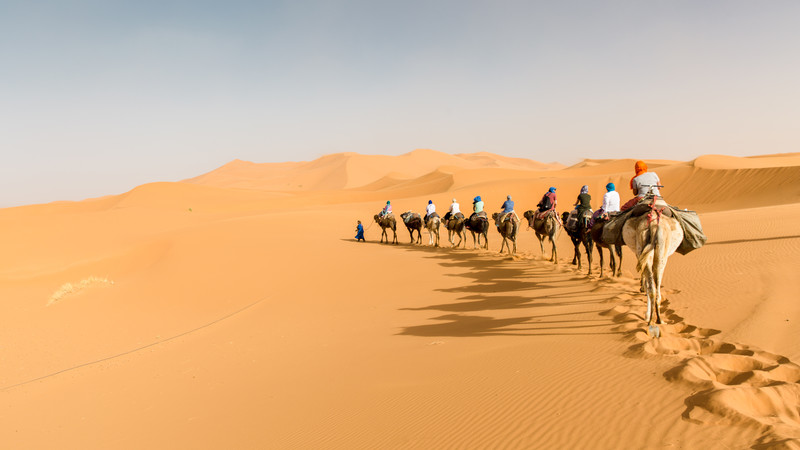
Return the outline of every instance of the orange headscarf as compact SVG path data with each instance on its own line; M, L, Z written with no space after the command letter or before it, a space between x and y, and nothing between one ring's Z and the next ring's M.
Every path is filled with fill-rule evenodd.
M645 162L640 160L636 162L634 168L635 172L635 176L631 178L630 184L630 188L633 189L633 179L638 176L642 174L647 172L648 170L647 166Z
M634 167L636 176L638 176L648 171L647 164L643 161L637 161Z

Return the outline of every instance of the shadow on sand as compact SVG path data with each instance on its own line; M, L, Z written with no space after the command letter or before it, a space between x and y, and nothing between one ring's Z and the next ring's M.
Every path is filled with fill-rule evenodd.
M610 329L616 324L598 314L608 309L606 303L612 300L614 293L603 288L603 284L572 271L571 266L554 268L552 263L530 259L514 258L491 251L412 245L405 242L396 247L398 251L417 252L449 269L459 269L445 276L464 278L464 283L454 287L432 290L430 298L435 299L438 293L464 293L456 302L442 302L420 307L400 308L407 311L437 311L446 313L428 318L437 322L409 326L402 329L399 335L467 337L509 335L524 336L621 334ZM505 318L510 310L519 310L523 315ZM367 242L373 245L386 245L375 242Z

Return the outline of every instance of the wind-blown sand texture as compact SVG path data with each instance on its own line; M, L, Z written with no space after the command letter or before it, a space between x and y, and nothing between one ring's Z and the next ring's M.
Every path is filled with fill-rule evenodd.
M666 187L662 191L669 204L699 211L709 242L703 249L669 258L664 281L664 318L660 339L647 336L643 320L645 303L633 271L636 259L626 247L621 279L590 277L571 266L572 245L564 232L559 238L560 265L545 262L531 230L521 229L516 257L498 254L501 238L492 225L488 249L463 249L410 245L407 230L398 222L399 245L380 244L372 216L390 199L397 217L407 209L422 213L429 198L443 214L454 196L468 212L472 197L481 194L491 215L511 193L519 214L534 207L549 185L558 187L559 211L568 210L584 183L598 208L606 182L615 182L625 202L634 160L587 160L571 167L486 154L452 155L420 149L399 157L338 154L303 163L259 164L236 161L185 182L146 184L120 196L0 209L0 318L0 440L5 448L745 448L800 448L800 276L800 153L754 157L704 156L688 162L647 161ZM367 243L353 240L357 218L365 224Z

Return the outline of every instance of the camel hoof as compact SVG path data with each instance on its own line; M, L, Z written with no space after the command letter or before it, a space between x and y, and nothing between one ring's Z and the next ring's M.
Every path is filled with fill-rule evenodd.
M648 327L648 333L651 337L660 338L661 334L660 329L658 326L650 325Z

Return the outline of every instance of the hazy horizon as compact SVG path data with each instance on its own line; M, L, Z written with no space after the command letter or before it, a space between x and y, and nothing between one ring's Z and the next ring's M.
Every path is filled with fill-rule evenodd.
M487 152L569 165L583 158L642 158L689 160L706 153L745 156L800 151L800 133L796 125L800 100L800 62L799 2L779 1L762 4L747 1L597 2L556 2L412 1L403 3L358 1L259 2L235 1L221 4L205 1L131 2L90 0L67 2L3 2L0 6L0 55L0 147L3 151L0 207L63 200L75 200L123 192L146 182L179 180L202 174L235 159L263 162L303 161L338 152L397 155L423 147L447 153Z

